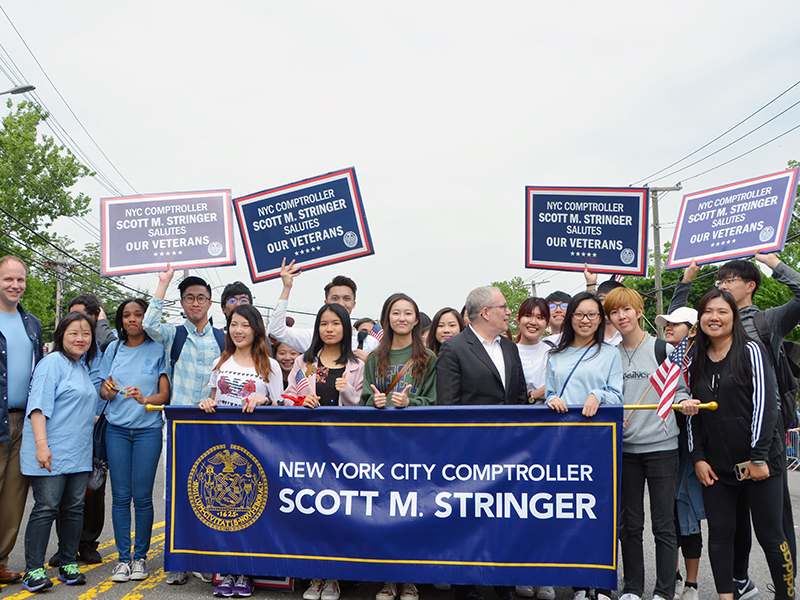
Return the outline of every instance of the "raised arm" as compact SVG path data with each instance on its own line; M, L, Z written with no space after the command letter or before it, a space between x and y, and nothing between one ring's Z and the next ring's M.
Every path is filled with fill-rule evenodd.
M688 299L692 283L700 269L697 265L695 260L692 260L690 266L686 268L681 279L676 286L668 310L668 314L679 308L684 307L688 305Z

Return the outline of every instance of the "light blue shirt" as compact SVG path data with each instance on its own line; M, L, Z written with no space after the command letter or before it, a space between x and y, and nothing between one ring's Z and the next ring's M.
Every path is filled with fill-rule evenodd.
M164 347L148 338L141 346L129 347L119 341L111 343L106 349L99 369L102 379L108 379L111 374L119 388L134 386L139 388L143 396L152 396L159 392L159 377L167 372ZM163 421L160 412L147 413L144 406L131 397L126 398L121 391L108 404L106 411L108 422L113 425L133 429L162 427Z
M185 323L188 335L180 356L175 365L171 377L171 405L197 405L209 395L208 385L214 361L220 356L220 348L213 333L211 324L207 323L202 333L198 334L194 325L187 319ZM168 360L175 337L176 325L161 323L163 300L152 298L144 317L143 327L152 340L162 345L165 350Z
M0 376L5 376L7 381L8 408L25 409L33 366L33 344L27 333L21 315L16 311L12 314L0 313L0 331L7 342L7 373L0 373Z
M47 476L92 471L92 436L97 394L85 365L81 362L74 362L60 352L53 352L40 361L33 374L23 429L23 437L20 452L20 463L22 474L29 476ZM51 472L40 468L36 458L36 447L30 415L37 408L46 417L47 439L51 452Z
M569 347L561 352L549 355L546 371L545 404L560 396L567 406L583 406L590 394L594 394L601 405L622 404L623 372L619 350L603 342L598 350L596 346L590 349L568 380L569 374L587 349Z

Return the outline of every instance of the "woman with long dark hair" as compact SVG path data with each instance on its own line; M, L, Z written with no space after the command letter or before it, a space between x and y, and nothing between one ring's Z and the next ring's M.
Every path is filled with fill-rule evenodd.
M149 338L143 328L143 318L149 304L141 299L127 298L121 303L116 311L115 324L119 339L107 347L99 368L99 374L103 380L100 390L100 398L107 401L106 417L108 421L106 440L112 496L112 520L119 560L112 573L111 580L117 582L147 579L146 561L154 516L153 489L161 449L163 421L159 412L146 412L145 404L162 405L169 401L170 391L164 347ZM136 536L133 555L131 555L131 501L134 507Z
M420 315L416 302L405 294L395 293L384 302L381 314L381 322L384 327L384 335L377 350L372 352L366 361L360 405L381 408L391 405L399 409L409 405L432 405L436 403L435 354L422 343Z
M446 307L439 310L432 319L430 327L428 331L426 343L427 346L437 357L443 343L448 339L461 332L465 327L464 322L456 308Z
M383 306L380 319L385 332L377 350L372 352L366 361L360 405L383 409L387 407L404 408L410 405L422 406L436 404L436 383L435 368L436 356L432 350L425 348L422 339L422 327L419 308L414 300L402 293L395 293L386 300ZM376 600L394 600L398 591L395 582L385 582L383 587L376 596ZM418 592L414 583L408 582L402 584L400 596L405 599L418 599ZM432 325L431 332L436 333Z
M754 529L767 561L775 589L775 597L782 600L792 598L794 589L794 567L790 550L782 528L783 491L780 473L784 449L777 425L779 416L777 383L766 353L759 343L749 339L742 325L736 301L729 292L713 288L701 300L698 307L700 326L697 331L695 352L690 370L690 385L693 396L701 402L718 402L717 411L703 411L687 419L689 447L697 476L703 486L704 505L714 508L706 513L709 531L708 550L716 587L720 598L731 600L734 593L733 570L733 541L736 528L736 505L740 494L747 494Z
M261 315L256 308L248 304L239 304L228 313L225 341L226 346L220 357L213 364L209 386L212 390L211 396L200 403L200 408L212 414L216 406L230 406L241 407L243 412L252 412L256 406L285 404L281 396L283 389L280 365L270 355L266 332Z
M349 315L345 308L338 304L333 303L325 305L319 310L315 321L311 345L303 355L297 357L293 368L289 376L289 382L285 392L288 397L297 395L298 380L305 380L308 385L308 391L303 401L303 406L308 408L358 405L363 380L364 363L355 357L352 350L352 338ZM304 600L338 600L341 591L338 580L324 580L316 578L311 580L310 585L303 595Z
M297 392L298 372L308 380L309 392L305 397L303 407L314 408L318 406L358 406L363 378L364 363L356 358L352 350L352 338L349 315L344 307L338 304L333 303L322 306L316 317L311 345L304 354L296 358L285 393L293 397Z
M68 585L85 584L85 577L77 567L77 556L82 527L84 500L89 474L92 470L92 434L97 402L97 393L86 366L96 355L97 347L94 341L95 325L93 320L82 312L69 312L59 323L54 333L54 348L36 367L31 380L20 452L20 467L22 474L28 476L34 501L25 532L25 551L26 571L23 577L23 588L32 593L53 586L44 569L45 555L53 522L58 515L59 561L58 579Z
M260 312L250 304L239 304L227 313L226 346L220 357L213 363L209 384L212 396L200 402L199 407L208 413L214 413L217 406L230 407L241 407L242 412L253 412L257 406L272 405L282 405L284 401L281 396L283 389L280 366L270 355L266 331ZM214 589L213 596L230 597L246 597L252 595L253 583L251 576L226 574L221 583Z

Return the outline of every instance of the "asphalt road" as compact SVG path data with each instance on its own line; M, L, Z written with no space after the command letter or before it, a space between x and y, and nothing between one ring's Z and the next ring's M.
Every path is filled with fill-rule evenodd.
M105 600L159 600L169 598L183 598L212 597L213 586L193 577L184 586L168 586L164 581L163 563L165 538L164 503L156 501L155 527L152 533L151 549L148 558L149 579L140 582L114 583L109 580L118 556L111 526L111 503L110 486L107 486L106 509L106 522L99 549L104 562L97 565L80 565L87 578L87 584L83 586L67 586L58 582L56 569L49 569L48 573L53 579L54 587L38 595L52 600L71 599L87 600L101 598ZM751 557L750 576L762 592L760 598L772 598L772 593L765 591L770 579L763 553L754 538L754 545ZM654 545L647 521L645 528L645 549L646 571L645 600L651 599L655 576ZM705 548L698 580L700 599L717 599ZM342 600L372 600L381 587L380 583L362 583L358 587L342 590ZM16 546L9 559L9 569L24 571L24 530L32 500L29 494L28 505ZM301 600L307 581L297 581L295 593L257 590L252 597L268 600ZM20 582L0 586L0 599L22 600L33 595L24 591ZM790 486L793 502L795 522L800 524L800 473L790 473ZM452 592L434 590L432 586L422 584L419 588L421 600L453 600ZM556 588L557 600L572 600L572 588ZM154 496L157 500L163 496L163 474L158 474ZM487 600L495 600L496 596L491 588L479 588ZM46 557L55 553L57 543L53 532ZM704 524L703 538L707 540L707 531ZM545 543L533 539L531 543Z

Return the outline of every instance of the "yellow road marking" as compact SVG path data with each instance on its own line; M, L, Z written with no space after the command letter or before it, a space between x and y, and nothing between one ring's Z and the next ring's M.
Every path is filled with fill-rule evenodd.
M105 557L100 564L87 565L80 570L84 574L96 568L118 559L119 553L115 552ZM25 590L23 590L15 594L8 596L6 600L24 600L34 595L34 594ZM162 546L165 538L165 532L151 538L151 543L156 545L150 549L152 553L158 547ZM54 586L62 584L56 577L51 577ZM91 589L86 591L85 594L90 594L97 586L95 586ZM163 521L153 527L164 527ZM96 596L87 596L87 598L93 598ZM150 558L150 553L147 557Z

